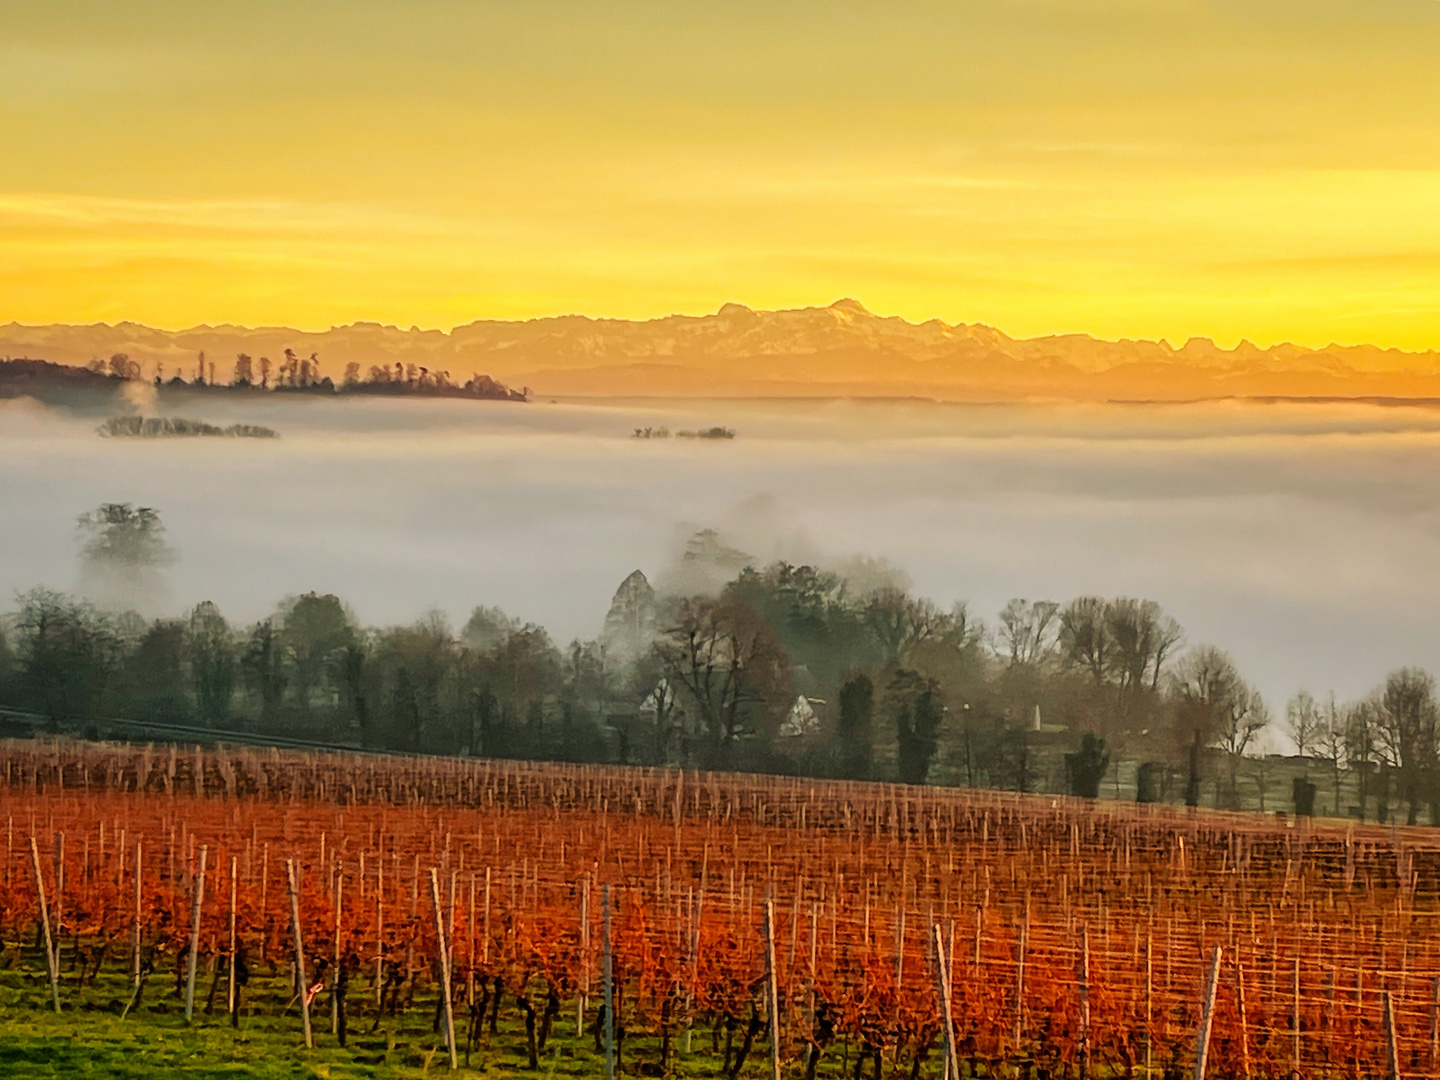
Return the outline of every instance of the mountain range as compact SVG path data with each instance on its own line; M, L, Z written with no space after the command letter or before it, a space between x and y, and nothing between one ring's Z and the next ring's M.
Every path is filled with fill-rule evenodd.
M301 356L317 355L321 370L338 380L349 363L368 368L415 365L462 381L475 371L543 395L700 396L917 396L953 400L1075 399L1080 400L1184 400L1219 397L1440 398L1440 351L1405 352L1368 345L1332 345L1318 349L1286 344L1263 348L1244 341L1229 350L1201 337L1176 347L1164 340L1102 340L1080 333L1017 340L985 324L918 322L873 314L852 299L825 306L760 312L732 302L713 314L635 321L568 315L521 321L481 320L444 332L360 322L321 331L223 325L169 331L131 323L80 325L0 325L0 354L79 365L125 352L146 374L192 373L202 351L224 382L238 353L280 361L286 348Z

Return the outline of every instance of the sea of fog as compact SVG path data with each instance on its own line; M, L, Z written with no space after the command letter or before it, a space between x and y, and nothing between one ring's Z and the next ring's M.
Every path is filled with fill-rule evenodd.
M0 593L77 585L76 516L106 500L159 507L178 555L157 608L178 613L201 599L214 599L232 621L255 621L289 593L336 592L369 624L407 622L436 607L459 623L482 602L547 626L559 641L597 633L615 587L634 568L661 579L692 532L710 526L756 557L835 564L857 553L886 559L941 605L962 599L987 620L1011 597L1065 599L1082 593L1152 597L1185 626L1188 641L1226 647L1278 713L1297 688L1359 696L1399 665L1440 666L1440 409L1277 404L960 406L924 402L540 401L533 403L274 399L202 402L171 411L213 423L254 422L278 429L281 439L100 439L95 421L21 401L0 404ZM694 428L719 424L738 430L735 441L632 439L635 427Z

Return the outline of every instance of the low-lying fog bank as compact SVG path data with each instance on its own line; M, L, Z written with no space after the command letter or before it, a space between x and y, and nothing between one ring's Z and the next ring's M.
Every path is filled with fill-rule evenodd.
M953 406L920 402L540 401L528 405L445 401L265 400L185 406L207 424L265 424L280 440L100 439L94 417L77 418L23 401L0 403L0 590L77 585L75 516L108 500L159 507L178 555L162 607L175 612L211 598L234 622L258 619L285 593L336 592L368 623L409 621L434 606L460 621L479 602L546 625L557 639L596 633L616 585L635 567L661 578L684 537L710 526L761 560L833 561L859 551L888 559L940 604L963 598L987 620L1012 596L1065 599L1084 593L1152 597L1184 625L1190 641L1222 645L1277 709L1296 688L1360 695L1399 664L1440 665L1440 484L1440 410L1349 405L1222 403L1170 406ZM666 425L673 431L724 425L739 432L735 440L631 439L633 429Z

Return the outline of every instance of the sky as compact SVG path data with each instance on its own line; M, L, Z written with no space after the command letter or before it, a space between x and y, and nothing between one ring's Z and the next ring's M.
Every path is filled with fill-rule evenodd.
M822 304L850 295L883 314L991 324L1019 337L1081 330L1101 337L1374 343L1413 349L1440 347L1440 10L1437 0L947 0L943 2L489 2L0 0L0 321L288 324L312 330L362 319L444 329L479 318L520 318L569 312L633 318L712 311L729 300L764 309Z

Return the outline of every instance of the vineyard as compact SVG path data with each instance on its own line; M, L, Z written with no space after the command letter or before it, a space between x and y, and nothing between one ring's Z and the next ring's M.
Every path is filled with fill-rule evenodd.
M280 1028L296 1054L407 1027L430 1046L426 1067L553 1074L562 1038L571 1074L833 1077L1320 1077L1439 1076L1440 833L970 791L667 771L232 749L208 750L28 742L0 743L0 802L6 856L0 886L0 986L7 995L0 1040L16 1016L89 1010L121 1023Z

